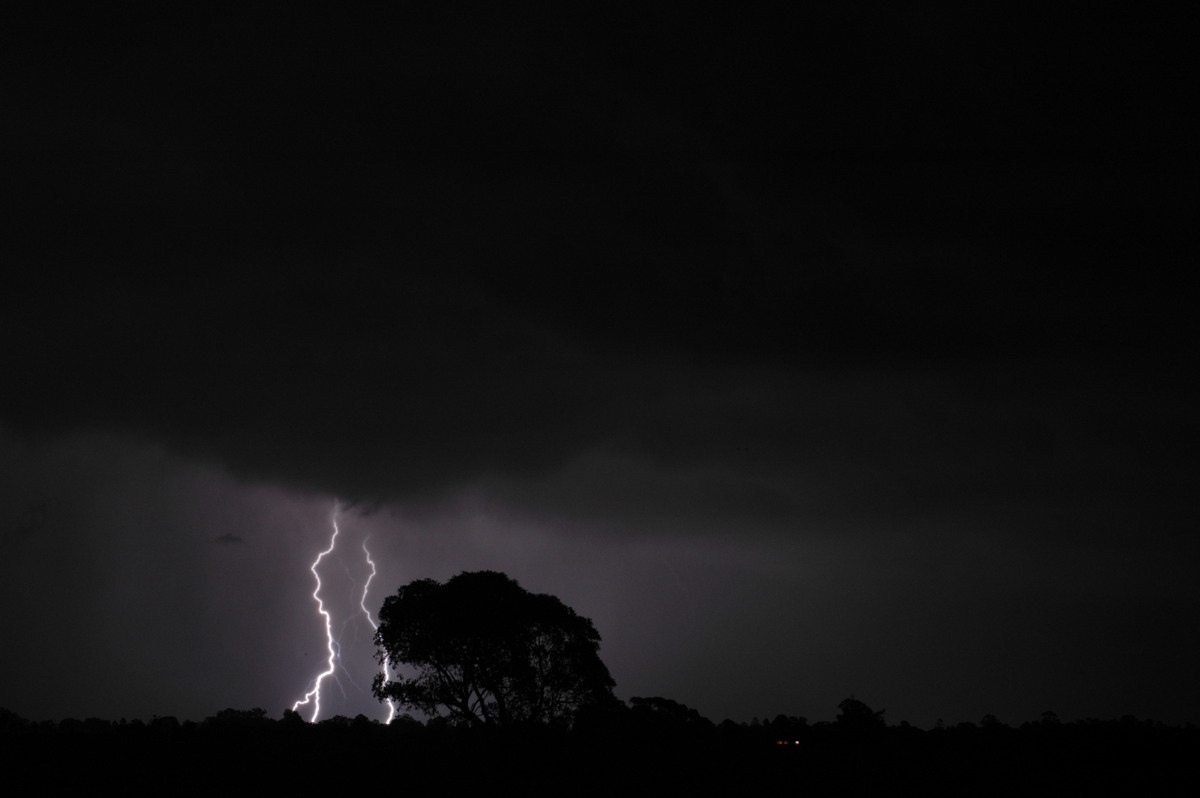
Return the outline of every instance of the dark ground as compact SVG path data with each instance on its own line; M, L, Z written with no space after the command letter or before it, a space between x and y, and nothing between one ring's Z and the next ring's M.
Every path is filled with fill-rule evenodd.
M798 717L756 724L670 722L660 718L627 716L617 724L597 724L568 733L542 728L503 732L473 731L401 722L389 727L364 719L335 718L313 726L294 717L275 722L258 711L226 710L198 724L160 717L148 723L89 719L37 724L6 714L0 733L10 783L26 783L41 790L116 788L127 794L184 788L359 791L465 794L511 788L527 795L755 794L760 793L871 794L910 789L933 795L1196 794L1200 730L1132 719L1062 723L1051 717L1016 728L994 723L925 730L905 725L808 724Z

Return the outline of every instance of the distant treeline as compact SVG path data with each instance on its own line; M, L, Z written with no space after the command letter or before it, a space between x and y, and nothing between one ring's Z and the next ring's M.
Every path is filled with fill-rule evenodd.
M715 794L750 794L758 790L803 789L815 794L846 794L915 786L930 794L1045 794L1058 791L1147 795L1200 788L1200 728L1135 719L1060 721L1051 713L1014 727L993 719L923 730L906 723L888 726L881 715L852 698L842 702L836 722L809 723L802 717L779 715L770 720L713 723L686 706L665 698L638 698L626 703L581 713L572 727L468 727L401 716L389 725L362 716L330 718L312 725L290 710L277 720L261 709L225 709L199 722L167 717L111 721L94 718L34 722L0 708L0 744L8 772L46 788L110 784L139 792L178 786L245 786L347 789L439 789L454 793L512 785L529 794Z

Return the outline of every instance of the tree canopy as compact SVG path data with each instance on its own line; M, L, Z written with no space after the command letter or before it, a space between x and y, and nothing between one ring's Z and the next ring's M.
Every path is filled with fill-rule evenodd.
M375 637L379 660L395 668L415 669L416 676L385 679L380 673L372 687L377 698L470 725L511 725L521 723L569 723L579 708L613 701L614 682L598 654L600 637L592 622L551 595L530 593L502 572L462 572L443 584L431 579L412 581L386 599L379 613L379 627Z

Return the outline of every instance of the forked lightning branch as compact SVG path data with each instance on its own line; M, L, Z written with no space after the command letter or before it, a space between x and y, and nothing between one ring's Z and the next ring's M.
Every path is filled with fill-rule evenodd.
M311 722L317 722L321 711L321 692L325 681L331 677L336 680L339 667L344 668L341 662L341 646L333 631L332 613L326 608L322 594L322 582L318 569L324 559L335 551L340 533L338 524L339 506L335 504L331 520L332 530L328 548L320 552L310 567L316 584L312 597L316 604L317 612L324 621L327 657L324 670L314 678L307 693L292 706L293 711L299 712L302 707L312 706ZM376 565L367 547L367 540L363 539L362 550L370 572L364 583L359 603L359 607L373 631L379 629L366 604L371 584L377 573ZM394 705L388 700L388 712L385 722L390 723L395 715ZM390 675L385 662L380 668L386 681Z

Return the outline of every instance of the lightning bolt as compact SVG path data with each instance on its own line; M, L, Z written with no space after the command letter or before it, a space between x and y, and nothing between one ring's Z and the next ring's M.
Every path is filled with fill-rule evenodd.
M377 573L376 566L366 546L369 537L362 541L362 548L367 562L371 570L369 577L365 581L360 604L362 610L373 630L378 631L378 626L372 617L366 605L366 600L371 583ZM389 698L386 702L388 707L388 715L384 723L390 724L395 716L395 706ZM386 660L381 665L381 670L385 683L390 677Z
M335 673L338 647L332 631L332 616L326 609L320 594L322 584L317 568L323 559L333 552L340 531L337 523L338 507L335 503L332 520L333 530L328 548L319 554L310 567L317 585L311 596L316 601L318 613L324 618L328 656L326 669L315 678L309 691L293 705L292 710L298 712L300 707L312 704L314 708L310 722L315 722L320 712L320 693L322 682Z
M300 708L312 705L313 709L310 722L316 722L320 713L321 688L324 681L332 675L345 696L345 690L336 674L339 665L352 683L357 686L352 677L341 662L341 644L333 632L332 614L326 608L321 593L323 583L317 570L323 559L334 552L340 532L337 520L341 506L335 503L331 520L332 530L328 548L319 553L309 568L317 584L311 596L316 603L318 612L324 620L327 652L326 668L311 681L309 691L293 705L292 710L298 712ZM359 606L373 630L377 630L378 626L367 607L366 603L371 584L377 573L376 565L367 547L367 538L362 541L362 549L371 572L365 581L359 602ZM390 723L395 718L395 707L389 699L386 723ZM385 680L390 677L386 661L381 667ZM348 620L343 623L343 631Z

